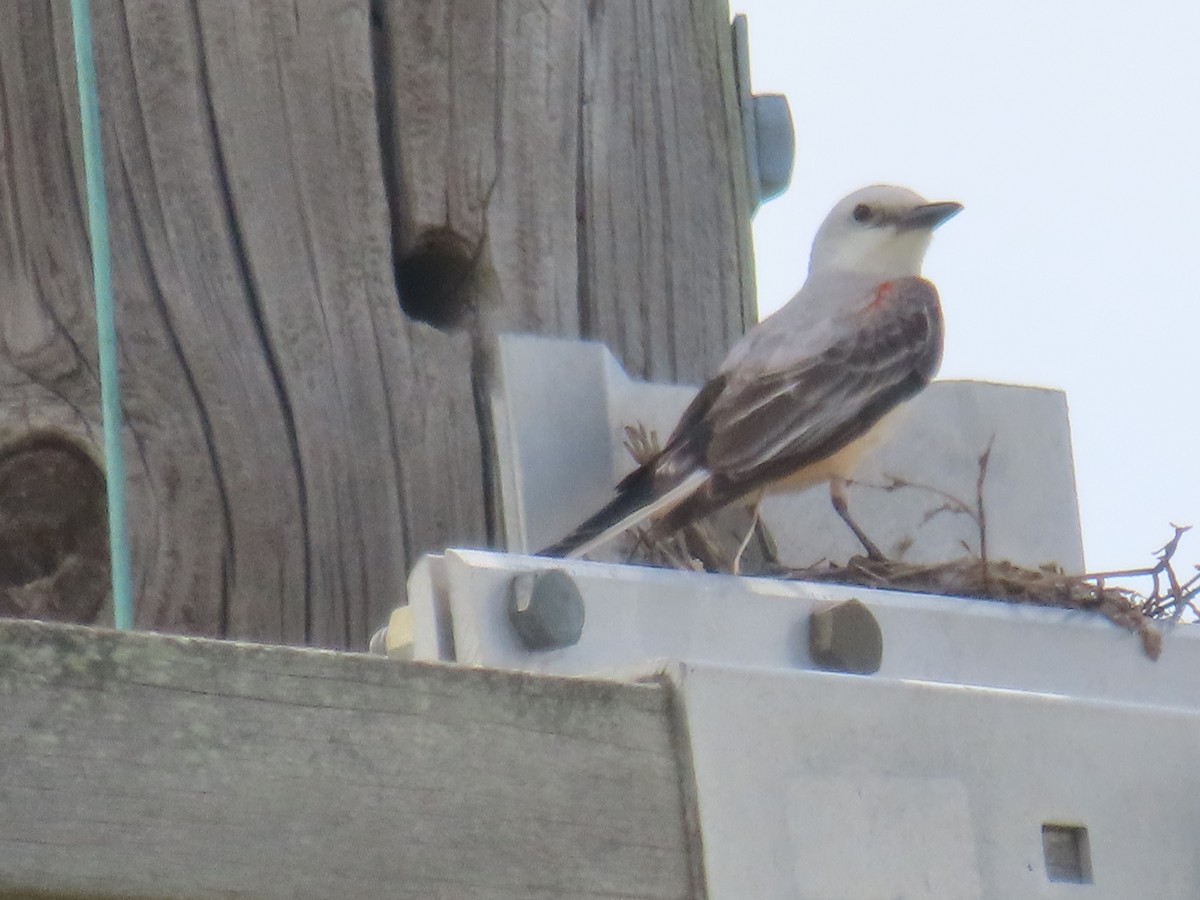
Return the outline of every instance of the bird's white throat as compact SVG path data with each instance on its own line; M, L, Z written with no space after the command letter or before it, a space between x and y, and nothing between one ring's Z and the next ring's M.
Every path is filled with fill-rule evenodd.
M932 231L922 228L902 230L887 226L841 233L837 238L821 247L822 252L812 258L810 272L838 270L873 276L881 280L886 280L919 275L924 256L932 238Z

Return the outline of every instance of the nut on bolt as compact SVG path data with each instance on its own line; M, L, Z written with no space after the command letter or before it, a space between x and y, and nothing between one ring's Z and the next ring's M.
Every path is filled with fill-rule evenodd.
M881 665L883 649L882 633L878 622L867 606L856 598L839 603L826 605L813 610L809 623L809 652L815 663L825 669L855 674L872 674L878 671Z
M530 650L550 650L574 645L580 638L584 622L584 606L581 594L573 579L561 569L519 573L509 583L507 608L510 621L525 647Z
M749 53L748 20L744 14L737 14L732 23L732 43L735 81L737 90L746 160L749 190L754 209L785 191L790 183L795 157L795 131L787 98L779 94L761 94L753 92L751 85Z

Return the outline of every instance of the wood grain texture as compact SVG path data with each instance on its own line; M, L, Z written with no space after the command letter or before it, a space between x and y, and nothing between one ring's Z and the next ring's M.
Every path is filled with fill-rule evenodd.
M708 375L755 316L749 198L730 46L728 5L718 0L652 5L620 0L579 4L549 4L525 0L492 6L467 0L434 0L421 4L384 4L382 30L387 63L381 71L392 115L384 124L391 152L384 155L394 187L397 255L401 263L431 235L449 233L459 240L471 262L464 296L447 303L478 303L497 310L496 328L596 338L607 342L630 373L659 379L698 380Z
M423 551L484 544L499 533L487 411L494 335L508 329L605 339L634 373L695 381L709 371L750 318L749 215L724 0L663 4L448 0L210 0L113 0L92 5L114 261L137 620L140 627L336 647L365 646L368 635L404 597L405 575ZM13 0L0 39L0 449L40 434L57 436L102 463L94 324L68 0Z
M406 572L419 553L452 542L482 541L482 486L469 371L461 363L468 341L413 323L398 309L391 267L390 224L380 170L366 7L318 2L190 5L156 0L96 6L95 21L122 351L122 375L139 625L333 646L357 645L403 596ZM32 95L16 107L37 112L37 121L9 131L32 160L43 141L53 150L48 176L29 185L16 158L4 206L24 220L8 278L26 268L25 291L5 291L5 306L42 337L11 358L32 373L9 381L36 397L5 423L14 432L55 425L41 410L63 406L78 412L68 431L89 447L99 445L90 286L71 141L43 134L46 125L74 122L67 91L42 75L41 52L70 35L65 3L49 8L36 1L24 5L37 26L4 33L31 71L16 70L11 79ZM37 254L67 257L71 283L47 292ZM54 215L70 221L68 246L50 239L59 230ZM33 385L47 369L68 373L37 392Z
M583 221L580 248L580 308L586 334L608 343L630 373L655 380L702 382L711 375L733 342L756 320L748 192L731 53L728 5L718 2L646 4L628 0L591 3L580 88L582 141L579 183Z
M397 260L400 266L433 235L450 234L462 245L470 269L463 285L469 296L442 301L484 306L491 314L489 325L498 330L521 330L578 335L576 270L577 218L575 185L578 132L577 101L580 42L584 12L582 4L537 3L530 0L494 4L465 0L432 0L426 3L382 4L387 64L381 68L383 87L392 102L384 129L392 152L384 155L395 190Z
M80 627L0 620L0 742L4 747L0 785L0 894L34 888L83 896L503 898L678 898L703 896L692 883L667 685L610 683L390 661L376 657L89 630Z

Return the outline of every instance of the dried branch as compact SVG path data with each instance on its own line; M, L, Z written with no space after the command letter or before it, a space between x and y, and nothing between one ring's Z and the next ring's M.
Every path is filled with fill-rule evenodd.
M886 483L882 484L851 479L847 480L847 484L882 491L889 493L903 489L919 490L941 498L943 503L926 511L922 517L921 524L926 524L943 513L958 514L964 515L972 519L982 540L986 542L986 525L979 512L979 508L971 506L958 497L927 483L913 481L890 473L885 473ZM986 473L986 461L983 461L983 472ZM910 546L913 542L912 537L906 539ZM990 443L986 453L990 454ZM981 544L981 557L984 551ZM971 552L969 547L966 552Z
M967 515L975 522L978 538L978 557L937 564L916 564L854 556L842 567L825 560L803 569L772 566L770 572L786 578L865 585L871 587L1064 607L1099 612L1116 624L1139 635L1144 653L1153 660L1158 658L1163 640L1155 622L1176 621L1187 611L1200 620L1200 565L1195 575L1181 582L1172 562L1182 538L1191 526L1174 526L1174 536L1156 552L1153 566L1069 576L1053 564L1033 569L990 559L984 492L995 436L979 456L973 504L936 487L888 474L886 483L850 482L857 485L890 492L903 489L924 490L942 501L924 514L924 523L943 513ZM680 568L730 571L733 550L712 519L692 524L677 535L664 538L640 530L635 550L644 561ZM657 436L641 426L626 428L626 448L641 465L659 452ZM1112 579L1149 579L1150 589L1145 594L1125 586L1108 584ZM769 533L758 523L764 546L771 546Z
M647 430L643 424L639 423L633 426L625 426L626 439L624 445L630 455L639 466L645 465L661 452L657 432L652 430Z
M988 578L989 560L987 543L986 514L984 502L984 486L992 450L995 440L994 432L985 449L978 459L978 474L976 482L976 521L978 526L981 570L986 588Z

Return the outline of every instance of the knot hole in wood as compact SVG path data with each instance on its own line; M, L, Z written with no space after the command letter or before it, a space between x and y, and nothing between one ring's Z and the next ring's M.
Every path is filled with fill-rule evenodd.
M0 448L0 615L48 619L89 624L93 622L108 594L107 506L103 471L83 448L61 434L36 431Z
M454 330L463 326L484 293L481 289L478 263L478 250L450 228L440 227L425 231L397 265L397 284L402 310L410 317L444 331Z

